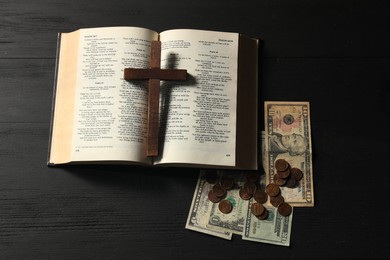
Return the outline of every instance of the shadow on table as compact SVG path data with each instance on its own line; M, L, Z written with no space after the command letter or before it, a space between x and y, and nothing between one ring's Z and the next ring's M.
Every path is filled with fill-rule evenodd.
M173 185L175 185L195 187L199 169L188 168L158 167L160 168L123 165L69 165L62 168L62 170L77 178L79 178L92 184L107 187L121 188L125 189L140 188L140 187L144 190L161 190Z

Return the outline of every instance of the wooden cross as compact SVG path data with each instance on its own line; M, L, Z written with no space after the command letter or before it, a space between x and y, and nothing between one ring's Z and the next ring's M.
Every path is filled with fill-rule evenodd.
M180 69L160 69L161 51L161 41L151 41L151 46L150 69L125 68L124 73L124 80L149 80L148 92L149 90L148 99L148 119L147 142L147 156L158 156L158 145L159 123L159 108L160 86L160 80L168 80L181 81L187 79L187 71Z

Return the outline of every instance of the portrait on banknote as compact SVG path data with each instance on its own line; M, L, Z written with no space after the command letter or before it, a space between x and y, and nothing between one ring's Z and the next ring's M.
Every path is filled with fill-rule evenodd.
M274 133L268 135L269 141L269 152L274 154L287 153L292 156L296 156L304 154L306 151L308 143L307 139L303 136L299 134L294 133L290 134L282 134L275 132Z

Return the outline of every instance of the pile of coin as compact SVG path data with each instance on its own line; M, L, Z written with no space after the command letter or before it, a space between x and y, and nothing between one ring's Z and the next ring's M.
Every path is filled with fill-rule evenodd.
M251 210L252 214L256 216L258 219L263 220L267 218L268 216L268 210L262 205L267 202L268 198L268 197L267 193L260 189L259 182L259 174L256 172L251 172L246 174L246 181L242 187L240 189L239 193L240 197L244 200L248 200L252 198L253 197L255 201L251 206Z
M274 207L278 208L279 213L284 216L289 216L292 211L292 206L285 202L284 198L281 193L279 186L284 186L290 188L294 188L298 186L299 182L303 177L303 172L298 168L292 167L286 160L282 159L275 160L275 168L277 172L273 177L273 183L268 184L266 188L266 192L270 197L270 202Z
M234 186L234 179L230 177L226 176L223 176L218 182L218 176L216 172L212 171L206 171L205 175L204 176L207 182L211 184L214 184L211 190L209 191L208 196L209 200L214 203L219 203L218 207L221 212L225 214L227 214L231 212L233 208L233 207L232 203L228 200L225 199L228 190L231 190Z
M271 183L266 186L266 192L270 197L270 202L273 206L277 208L279 213L283 216L288 216L292 213L292 209L291 205L290 205L284 201L284 197L281 195L281 191L278 185L274 184L275 183Z
M273 181L276 185L281 186L285 186L289 188L294 188L298 186L299 182L302 178L303 176L303 172L298 168L291 168L290 164L285 160L283 159L279 159L275 161L275 168L277 172L273 177Z
M239 195L243 200L247 200L251 199L259 188L258 185L259 176L257 172L250 172L245 174L246 181L243 186L242 185L239 191Z
M260 203L256 202L251 205L251 210L252 214L256 216L258 219L263 220L267 219L268 215L268 210Z
M289 204L285 202L278 185L274 183L268 184L265 191L261 190L259 183L259 176L258 172L250 172L245 175L246 179L244 185L240 187L239 196L244 200L249 200L253 197L254 201L251 207L251 211L258 219L263 220L267 219L268 215L268 210L264 205L267 201L269 196L271 205L277 208L279 213L284 216L288 216L292 213L292 208ZM208 199L214 203L219 203L218 208L222 213L227 214L233 210L233 205L229 200L225 199L228 191L234 188L235 185L234 178L227 176L223 176L219 179L217 172L209 170L211 171L205 171L204 178L208 183L213 185L208 194ZM293 178L289 164L286 161L287 165L282 167L282 162L279 162L277 168L278 173L280 168L285 170L280 172L290 171L289 172L287 177Z

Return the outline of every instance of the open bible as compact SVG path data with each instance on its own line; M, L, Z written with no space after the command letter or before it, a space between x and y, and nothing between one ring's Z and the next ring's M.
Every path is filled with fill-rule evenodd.
M135 27L107 27L83 29L68 33L59 34L48 161L50 166L72 163L124 163L144 165L157 165L249 169L257 169L258 155L257 109L258 85L257 79L258 63L258 40L234 33L187 29L168 30L160 33L147 29ZM187 69L188 81L161 81L159 121L159 156L150 158L146 156L147 103L148 93L147 81L124 81L124 68L145 68L149 66L151 41L161 40L161 68L178 69Z

